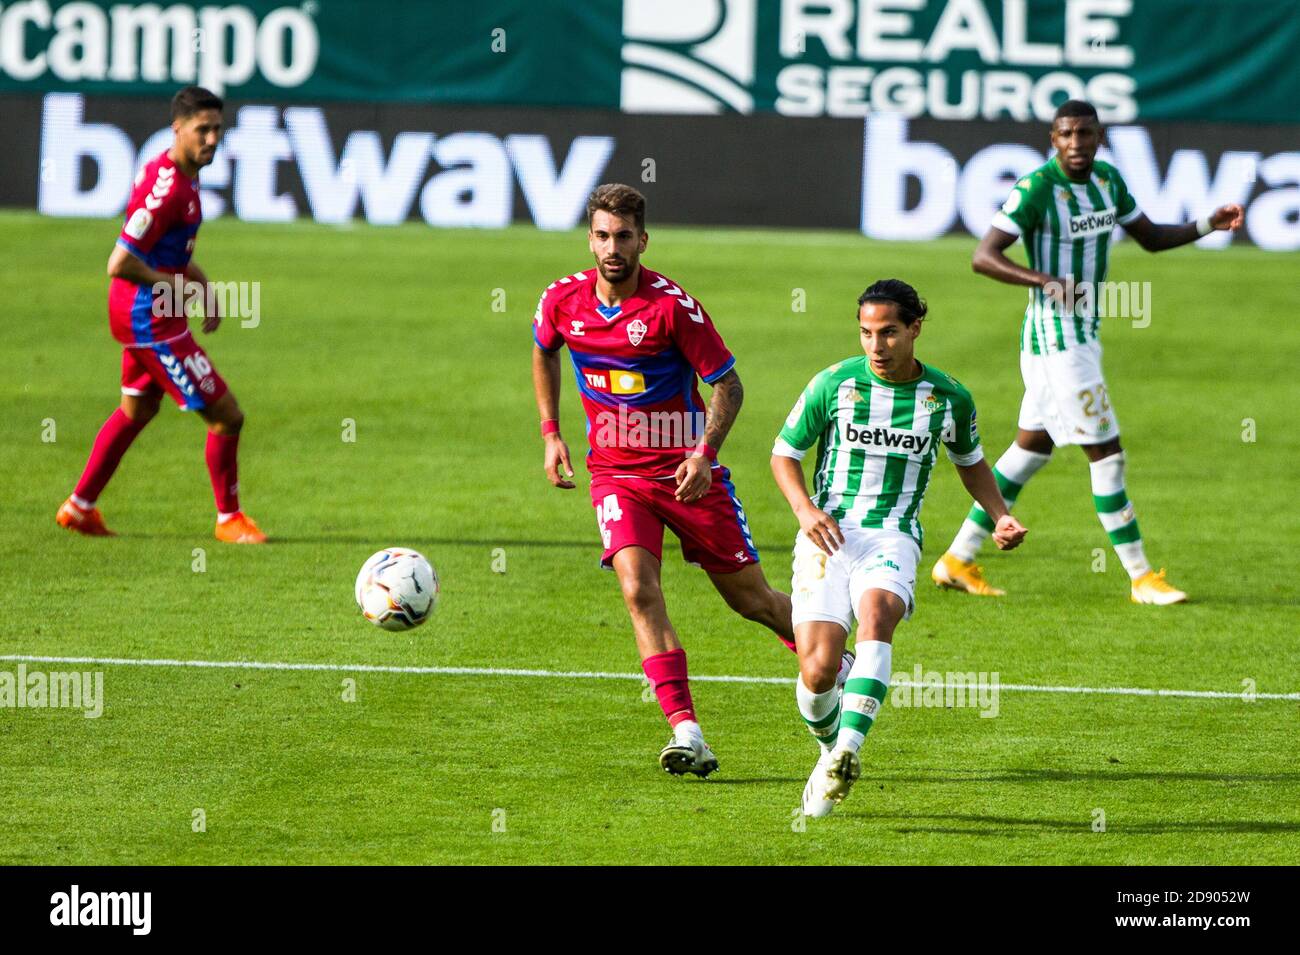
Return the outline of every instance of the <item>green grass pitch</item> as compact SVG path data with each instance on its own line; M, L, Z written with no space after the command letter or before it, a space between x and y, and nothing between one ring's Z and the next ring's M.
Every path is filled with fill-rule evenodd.
M261 281L261 325L199 337L248 414L241 449L243 505L274 538L264 549L216 544L200 422L168 406L136 443L100 504L118 540L75 538L52 522L117 394L119 351L106 330L104 267L117 225L5 213L0 360L0 654L638 672L635 648L613 577L597 571L598 537L585 484L563 493L545 483L529 374L530 320L542 286L591 263L583 235L217 222L205 226L195 255L214 279ZM0 863L1295 863L1300 860L1298 702L1002 691L996 719L967 708L885 708L864 749L864 780L833 817L799 826L793 814L815 753L787 684L695 683L698 711L723 770L709 781L665 777L655 759L668 732L637 680L106 666L103 712L0 709ZM1008 598L983 601L918 585L918 611L896 636L894 670L999 672L1002 683L1073 687L1136 687L1292 694L1300 688L1297 493L1297 255L1185 249L1150 257L1128 241L1116 250L1111 278L1152 283L1150 327L1113 319L1103 332L1111 390L1129 456L1129 485L1152 560L1195 600L1182 608L1135 607L1092 509L1084 457L1068 448L1023 493L1017 512L1032 531L1023 549L984 562ZM705 303L737 357L747 400L725 450L771 581L787 589L794 522L767 471L771 438L812 373L857 350L853 301L868 281L894 275L914 283L932 306L917 353L971 388L991 459L1011 440L1021 391L1016 352L1022 293L970 273L970 239L892 246L846 234L654 229L646 259ZM795 660L770 635L734 616L670 544L663 574L670 608L696 674L792 678ZM434 621L411 634L386 634L364 623L352 603L352 579L366 556L386 545L416 546L436 564L445 589ZM942 457L926 506L923 575L955 530L969 502ZM575 449L583 435L572 377L565 373L564 428Z

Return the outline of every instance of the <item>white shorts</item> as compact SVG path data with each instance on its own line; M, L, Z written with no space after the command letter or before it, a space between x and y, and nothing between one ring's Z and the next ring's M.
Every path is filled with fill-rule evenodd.
M1021 353L1021 370L1025 388L1018 424L1021 430L1046 431L1055 445L1082 445L1099 444L1119 437L1119 424L1110 402L1101 366L1101 345L1095 340L1062 351L1042 354Z
M910 617L914 608L914 589L920 548L910 536L895 531L842 527L845 544L829 557L801 532L797 535L794 549L792 588L793 626L814 620L838 623L851 634L855 613L866 590L881 589L896 594L906 606L904 620Z

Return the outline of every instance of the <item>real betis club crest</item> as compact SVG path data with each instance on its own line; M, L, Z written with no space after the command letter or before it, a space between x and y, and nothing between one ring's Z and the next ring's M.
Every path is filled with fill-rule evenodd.
M639 319L636 319L627 326L627 332L630 343L634 346L639 345L646 333L648 329L645 323Z
M943 409L944 405L943 400L933 395L929 395L923 400L922 404L926 412L933 415L938 413Z

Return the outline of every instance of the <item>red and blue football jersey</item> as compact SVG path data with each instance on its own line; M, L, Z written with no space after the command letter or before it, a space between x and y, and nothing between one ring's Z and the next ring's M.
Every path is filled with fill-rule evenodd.
M137 176L127 208L125 222L117 241L153 269L166 273L183 273L189 264L202 216L197 180L184 175L165 152L145 165ZM109 291L110 328L115 338L126 345L146 345L174 338L188 329L184 314L154 316L152 289L120 278L112 278Z
M592 473L612 473L654 477L672 475L685 457L703 440L705 411L697 386L697 375L710 385L731 370L735 361L700 303L666 277L641 266L637 291L614 308L604 306L596 295L597 269L592 269L556 280L543 292L534 320L534 338L539 347L552 352L567 344L587 417L588 467Z

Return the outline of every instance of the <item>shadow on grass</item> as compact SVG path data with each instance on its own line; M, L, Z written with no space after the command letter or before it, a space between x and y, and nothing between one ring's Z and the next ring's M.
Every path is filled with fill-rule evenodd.
M1009 830L1030 831L1071 832L1093 836L1090 817L1061 819L960 814L880 814L868 810L858 813L841 810L841 816L868 821L885 821L906 823L893 830L899 833L915 833L990 836L1006 836ZM1231 834L1256 833L1300 833L1300 822L1269 820L1126 821L1112 817L1107 823L1106 834L1135 834L1146 835L1203 832ZM935 825L916 825L921 820L932 821Z
M982 782L1037 783L1046 782L1187 782L1300 784L1300 772L1258 773L1233 773L1146 771L1119 769L1111 770L1065 770L1032 768L1027 769L973 770L933 769L907 775L879 774L874 777L877 781L899 783L949 783Z
M400 537L400 546L431 547L527 547L598 550L600 545L599 537L595 534L589 539L578 540L438 538L400 534L387 536ZM268 543L285 545L356 544L370 546L383 546L376 543L380 538L378 534L362 535L343 533L336 534L328 533L300 535L284 535L268 532ZM166 533L119 531L117 536L123 540L162 540L194 542L201 545L214 540L208 532L182 533ZM773 552L783 552L788 549L788 545L767 544L758 549Z

